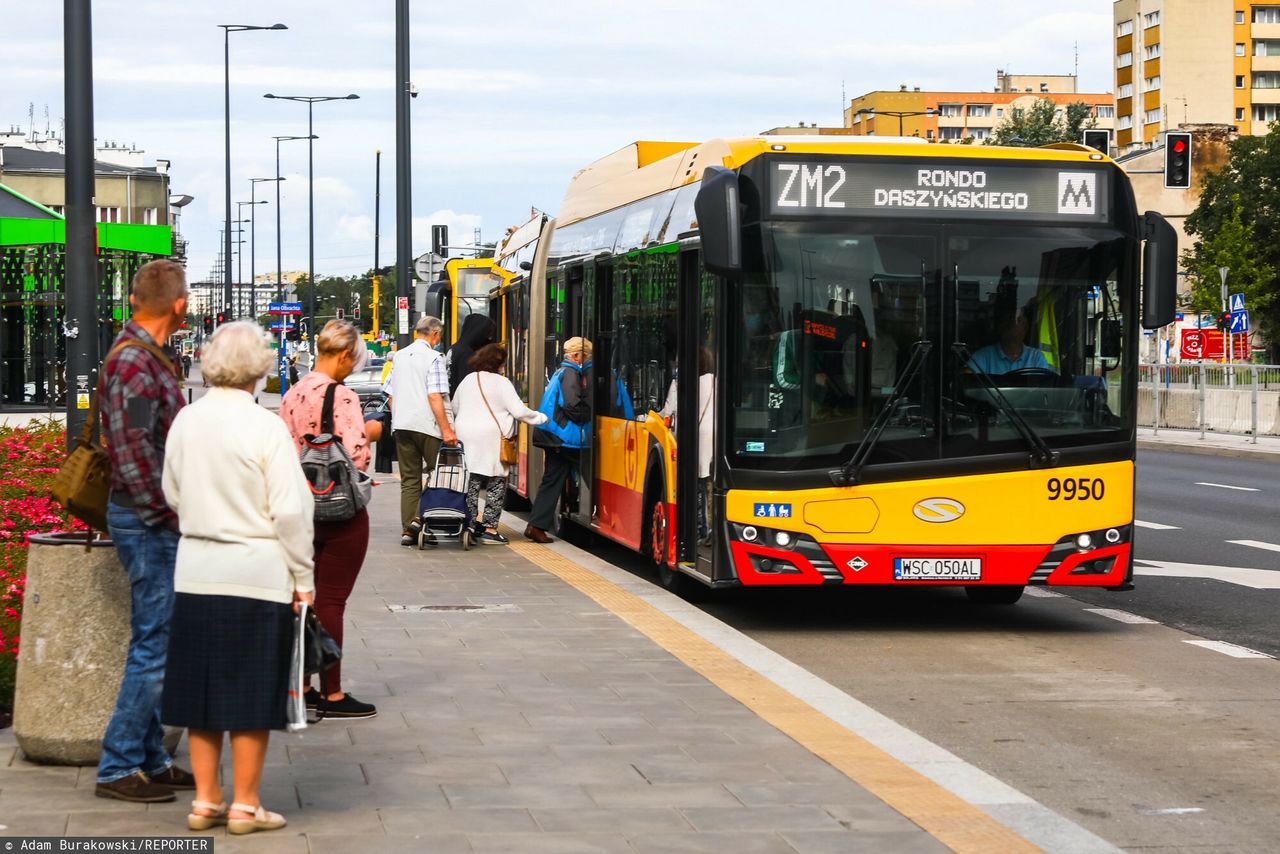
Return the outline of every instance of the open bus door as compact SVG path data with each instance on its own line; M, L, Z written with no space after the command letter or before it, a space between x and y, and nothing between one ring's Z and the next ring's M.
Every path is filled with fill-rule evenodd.
M715 309L715 277L704 275L698 248L687 248L680 253L677 305L678 330L676 354L678 366L676 436L676 554L679 567L710 581L714 576L715 561L716 501L713 493L715 400L717 389L714 360L716 325L721 319Z

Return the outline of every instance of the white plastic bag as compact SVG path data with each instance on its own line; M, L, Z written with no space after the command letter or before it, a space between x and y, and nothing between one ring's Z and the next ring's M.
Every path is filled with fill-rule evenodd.
M293 643L291 649L288 688L287 719L287 732L301 732L308 727L304 693L304 649L305 625L308 606L304 603L299 603L299 612L294 618Z

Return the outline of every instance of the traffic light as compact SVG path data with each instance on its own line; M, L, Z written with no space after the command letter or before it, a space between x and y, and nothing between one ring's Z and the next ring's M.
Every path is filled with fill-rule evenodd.
M449 254L448 243L448 225L432 225L432 252L436 255L443 258L447 258Z
M214 330L214 319L212 315L203 315L203 330L205 335L211 335Z
M1217 317L1217 328L1223 332L1229 332L1232 324L1232 315L1230 311L1224 311Z
M336 317L339 321L345 319L345 309L339 306L336 310Z
M219 326L223 325L226 321L226 316L224 312L218 312L216 316L216 324Z
M290 327L286 332L286 340L290 342L297 342L301 340L300 332L297 327Z
M1088 129L1083 131L1083 144L1096 150L1104 154L1108 154L1110 147L1110 131L1104 129L1100 130L1096 129Z
M1175 189L1188 189L1191 185L1192 133L1183 132L1168 132L1165 139L1165 166L1164 171L1165 187Z

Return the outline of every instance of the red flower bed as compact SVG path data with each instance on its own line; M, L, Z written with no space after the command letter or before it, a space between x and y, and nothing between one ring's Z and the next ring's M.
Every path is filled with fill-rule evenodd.
M65 458L65 427L53 422L36 422L22 428L0 426L0 714L11 705L14 675L20 644L20 629L27 560L27 540L33 534L84 528L77 520L69 520L62 508L48 496L55 476Z

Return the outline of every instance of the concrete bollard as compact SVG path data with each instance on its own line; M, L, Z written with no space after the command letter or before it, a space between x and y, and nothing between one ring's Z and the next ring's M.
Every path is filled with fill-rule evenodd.
M31 537L22 623L22 645L16 677L13 729L17 742L28 760L47 764L96 766L100 758L101 740L116 704L131 632L131 591L127 575L110 540L98 540L86 551L84 534L60 533ZM181 729L166 729L165 746L173 754L181 735Z

